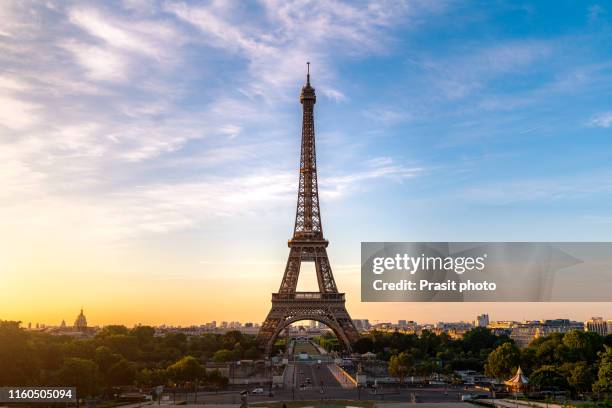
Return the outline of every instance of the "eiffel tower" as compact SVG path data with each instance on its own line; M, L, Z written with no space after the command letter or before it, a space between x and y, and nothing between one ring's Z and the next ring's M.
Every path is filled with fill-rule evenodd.
M276 339L285 328L296 321L305 320L319 321L329 327L348 351L359 336L345 307L345 294L338 292L327 254L328 241L324 239L320 214L316 162L313 107L316 101L315 90L310 84L309 63L306 84L302 89L300 99L303 109L303 119L297 209L293 237L288 242L290 251L283 278L278 293L272 293L272 307L258 334L260 343L268 356ZM302 262L314 262L319 290L318 292L296 292L300 269Z

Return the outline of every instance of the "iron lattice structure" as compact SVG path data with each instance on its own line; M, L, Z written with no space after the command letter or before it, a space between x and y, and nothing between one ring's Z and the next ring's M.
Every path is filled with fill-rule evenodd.
M312 320L321 322L332 329L347 351L351 351L351 345L360 337L345 307L345 294L338 292L326 250L329 241L324 240L320 213L317 176L314 125L314 105L316 101L315 89L310 85L310 76L308 71L306 85L302 88L300 99L303 109L303 118L298 195L295 223L293 237L288 243L290 251L284 274L278 293L272 293L272 307L259 333L260 343L268 356L276 339L285 328L294 322L302 320ZM319 290L318 292L296 292L300 269L302 262L314 262Z

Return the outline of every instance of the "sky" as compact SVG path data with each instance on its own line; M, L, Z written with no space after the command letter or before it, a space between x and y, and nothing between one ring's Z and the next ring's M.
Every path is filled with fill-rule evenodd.
M279 288L295 217L301 124L300 90L305 80L306 61L311 61L311 81L316 90L315 120L322 221L338 289L347 293L347 308L353 317L374 321L415 320L421 322L470 320L487 311L493 320L568 317L582 320L594 315L612 319L612 303L437 303L360 303L360 241L612 241L612 4L605 2L578 1L497 2L415 1L378 2L302 1L203 2L130 0L102 2L4 1L0 7L0 318L54 324L73 321L82 306L91 324L199 324L212 320L262 321L270 308L270 294ZM316 283L312 269L304 268L298 288L311 290Z

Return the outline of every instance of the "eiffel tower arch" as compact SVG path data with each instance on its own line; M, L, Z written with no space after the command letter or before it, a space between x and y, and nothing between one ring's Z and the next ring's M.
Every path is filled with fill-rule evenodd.
M265 349L266 355L269 355L276 339L285 328L296 321L305 320L314 320L327 325L335 334L347 351L351 351L351 345L360 337L345 307L345 294L338 292L326 250L328 242L323 235L319 204L314 128L314 105L316 101L315 90L310 84L310 77L308 68L307 81L301 92L300 99L303 106L303 119L297 206L293 237L287 242L290 250L283 278L278 292L272 294L272 307L260 330L258 337L261 347ZM314 262L319 292L296 292L301 264L304 262Z

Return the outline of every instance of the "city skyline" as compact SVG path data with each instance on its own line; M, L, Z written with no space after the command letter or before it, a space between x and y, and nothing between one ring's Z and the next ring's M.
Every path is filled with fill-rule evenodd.
M367 316L361 316L353 317L353 320L359 321L368 320L371 325L382 324L399 324L408 322L420 325L435 325L441 323L468 323L476 326L480 325L478 319L484 315L492 323L515 321L519 323L533 321L542 321L560 319L568 319L571 321L586 322L594 318L602 318L604 322L608 321L612 321L612 316L592 314L585 318L576 318L566 315L552 315L543 317L518 319L514 318L498 318L490 315L485 311L479 314L463 319L440 319L433 321L418 321L413 318L405 316L395 319L374 319ZM214 322L217 327L221 327L224 323L228 325L233 324L243 326L249 324L260 326L263 321L251 320L223 319L215 319L183 324L167 322L155 323L142 322L130 323L119 321L114 321L103 323L98 322L87 313L87 319L89 327L102 327L107 325L120 324L129 327L134 327L142 325L150 325L156 327L185 327L183 328L209 326ZM14 319L22 322L21 323L22 328L30 326L34 328L38 325L48 327L61 327L61 322L72 321L63 317L59 323L55 322L47 322L35 319L27 321L22 319ZM312 321L308 320L305 320L294 323L293 325L302 325L306 326ZM67 324L68 328L73 325ZM81 315L84 309L82 307ZM80 315L75 318L79 319Z
M7 24L0 29L0 232L3 255L0 259L0 319L57 322L71 315L75 305L85 305L95 324L191 324L213 320L263 321L283 272L295 213L301 113L298 99L307 60L312 62L312 81L319 97L315 111L322 214L332 270L353 318L430 321L468 319L485 312L500 320L525 320L561 316L579 320L612 315L612 303L502 303L496 304L362 303L359 298L360 241L611 241L609 203L612 198L610 156L612 54L610 18L612 11L597 3L555 3L554 13L546 4L503 2L490 6L411 2L390 5L337 3L303 4L274 2L198 4L131 0L109 4L70 2L2 2L0 16ZM297 286L305 291L315 287L314 273L305 269Z

